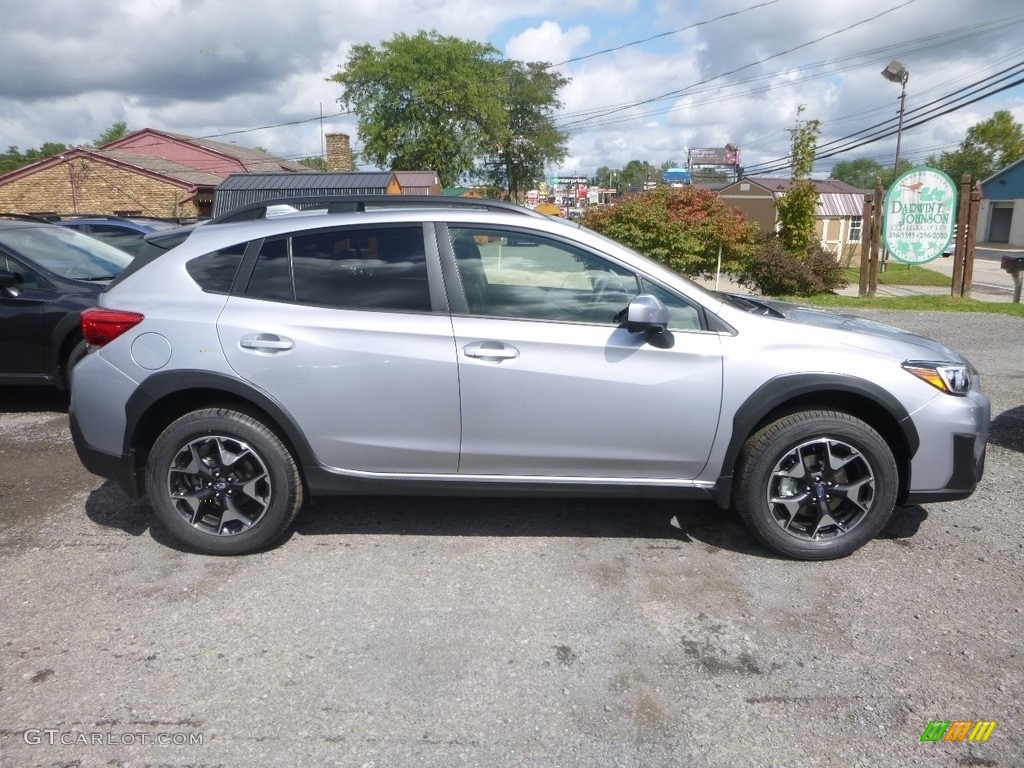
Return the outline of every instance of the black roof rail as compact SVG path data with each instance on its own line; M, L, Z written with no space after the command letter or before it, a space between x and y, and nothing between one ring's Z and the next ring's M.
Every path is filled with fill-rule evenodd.
M43 216L27 214L11 213L0 213L0 219L11 219L41 223L51 223L48 219Z
M228 211L210 220L209 224L265 219L268 206L288 205L301 210L326 207L328 213L361 212L369 208L401 207L456 208L473 208L482 210L497 211L543 218L542 214L513 203L485 198L454 197L431 195L327 195L323 196L293 196L279 197L253 203Z
M134 221L138 220L159 221L171 223L176 223L173 218L144 215L143 214L137 215L125 216L108 213L83 213L58 214L47 214L42 217L49 221L68 221L84 219L99 219L111 221Z

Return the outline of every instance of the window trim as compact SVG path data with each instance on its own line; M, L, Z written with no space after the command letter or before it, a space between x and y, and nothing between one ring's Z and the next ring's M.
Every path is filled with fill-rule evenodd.
M449 221L437 224L437 239L441 248L443 272L451 306L451 314L475 317L488 317L503 320L525 322L560 323L575 325L591 325L605 327L616 327L606 323L594 323L577 320L558 320L538 318L474 315L470 310L459 272L452 242L452 230L474 229L521 233L526 236L547 239L585 253L595 258L606 261L631 274L640 281L637 286L642 288L643 280L653 284L696 310L700 328L676 330L672 333L719 333L712 329L712 322L706 307L675 290L647 273L620 261L613 256L561 235L507 224L483 224Z
M449 310L447 298L441 278L442 266L432 223L420 221L365 223L325 226L289 231L252 240L248 244L231 289L231 295L247 299L339 311L377 312L407 314L447 314ZM418 229L423 240L430 306L430 310L421 310L375 307L345 307L300 301L296 298L293 253L293 238L334 233L357 233L363 231L379 231L389 229L414 229ZM291 298L286 300L247 296L247 290L261 252L267 242L281 240L286 240Z

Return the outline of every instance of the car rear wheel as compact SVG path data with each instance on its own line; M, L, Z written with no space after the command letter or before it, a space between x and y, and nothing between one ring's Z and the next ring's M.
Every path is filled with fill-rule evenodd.
M273 431L257 418L234 410L220 408L199 410L186 414L169 425L153 443L146 469L147 492L156 514L174 537L191 548L210 554L229 555L255 552L270 546L283 536L302 506L304 489L297 465L289 450Z
M832 559L847 556L878 534L894 510L898 489L898 472L892 452L882 437L866 423L843 412L816 410L787 415L748 438L741 455L734 503L740 516L757 538L774 550L796 558L812 560Z

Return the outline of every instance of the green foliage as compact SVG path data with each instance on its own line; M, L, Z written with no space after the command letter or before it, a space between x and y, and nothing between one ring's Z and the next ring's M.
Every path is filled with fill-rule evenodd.
M1024 303L1015 304L1006 302L980 301L975 299L937 295L921 295L901 297L889 297L861 298L830 293L823 293L803 298L804 303L831 308L880 309L890 310L968 312L1009 315L1024 318Z
M117 121L108 128L98 137L93 142L93 146L99 147L122 138L131 133L124 121Z
M951 278L941 273L920 265L901 264L893 261L888 266L885 272L878 272L878 283L886 285L927 286L950 288ZM843 274L847 283L859 283L860 271L858 267L844 268Z
M681 274L691 276L709 276L715 273L719 250L721 246L724 271L736 270L750 256L756 242L757 230L742 214L728 207L709 190L692 187L676 188L661 187L629 196L615 207L589 208L583 219L583 224L657 261Z
M0 174L6 173L47 158L68 151L69 147L61 143L46 142L38 149L29 149L23 153L15 146L9 146L8 151L0 155Z
M507 90L505 101L505 123L495 128L492 138L492 149L487 165L487 179L494 186L508 188L510 199L518 199L520 191L531 188L536 180L543 178L545 166L559 164L567 154L566 135L554 125L554 112L562 106L557 96L559 89L568 83L568 79L548 70L548 64L505 61L504 66Z
M329 78L343 87L342 104L357 113L359 134L364 143L363 157L378 167L394 170L436 170L443 186L449 187L477 173L477 160L492 150L493 138L509 125L505 108L508 91L507 70L495 48L487 44L443 36L434 31L410 36L401 33L377 47L367 44L353 46L344 69Z
M327 164L325 159L319 156L309 156L296 161L300 164L314 170L323 171L327 171L328 169Z
M713 184L727 182L734 180L732 175L727 171L711 166L697 166L692 171L692 183L697 184Z
M620 177L617 183L619 189L630 189L643 190L647 181L660 181L661 174L657 167L646 161L632 160L620 171Z
M816 241L815 224L819 195L812 182L805 180L797 182L776 201L779 226L779 234L786 246L795 252L807 251Z
M816 152L816 143L820 130L820 120L800 121L799 116L803 110L802 105L797 112L798 117L795 128L790 130L791 138L792 177L795 183L777 201L776 206L778 214L780 236L789 250L799 254L810 252L815 242L815 219L819 195L810 180Z
M1024 156L1024 127L1014 119L1010 111L1001 110L994 113L992 117L971 127L957 150L928 158L927 164L944 171L958 184L964 174L971 174L973 181L981 181Z
M893 167L885 166L871 158L860 158L855 160L838 162L833 168L829 178L845 182L865 191L874 190L876 179L881 178L883 186L887 188L894 180L895 176L912 168L912 163L906 160L900 160L898 173L894 175Z
M735 273L740 284L768 296L809 296L817 293L834 291L847 285L844 270L833 254L816 244L801 252L790 248L780 237L766 233L761 238L757 248Z
M816 154L816 146L817 138L820 132L820 120L814 120L800 121L799 116L805 108L801 105L797 111L797 119L795 128L789 130L791 137L792 179L797 180L810 179Z

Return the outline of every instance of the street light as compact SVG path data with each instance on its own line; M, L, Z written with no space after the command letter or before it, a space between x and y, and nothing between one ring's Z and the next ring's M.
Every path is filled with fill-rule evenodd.
M909 73L901 62L894 59L889 64L881 73L884 78L891 82L901 84L901 90L899 114L897 137L896 154L894 165L894 179L898 172L900 155L901 139L905 104L906 88L906 84L909 78Z

